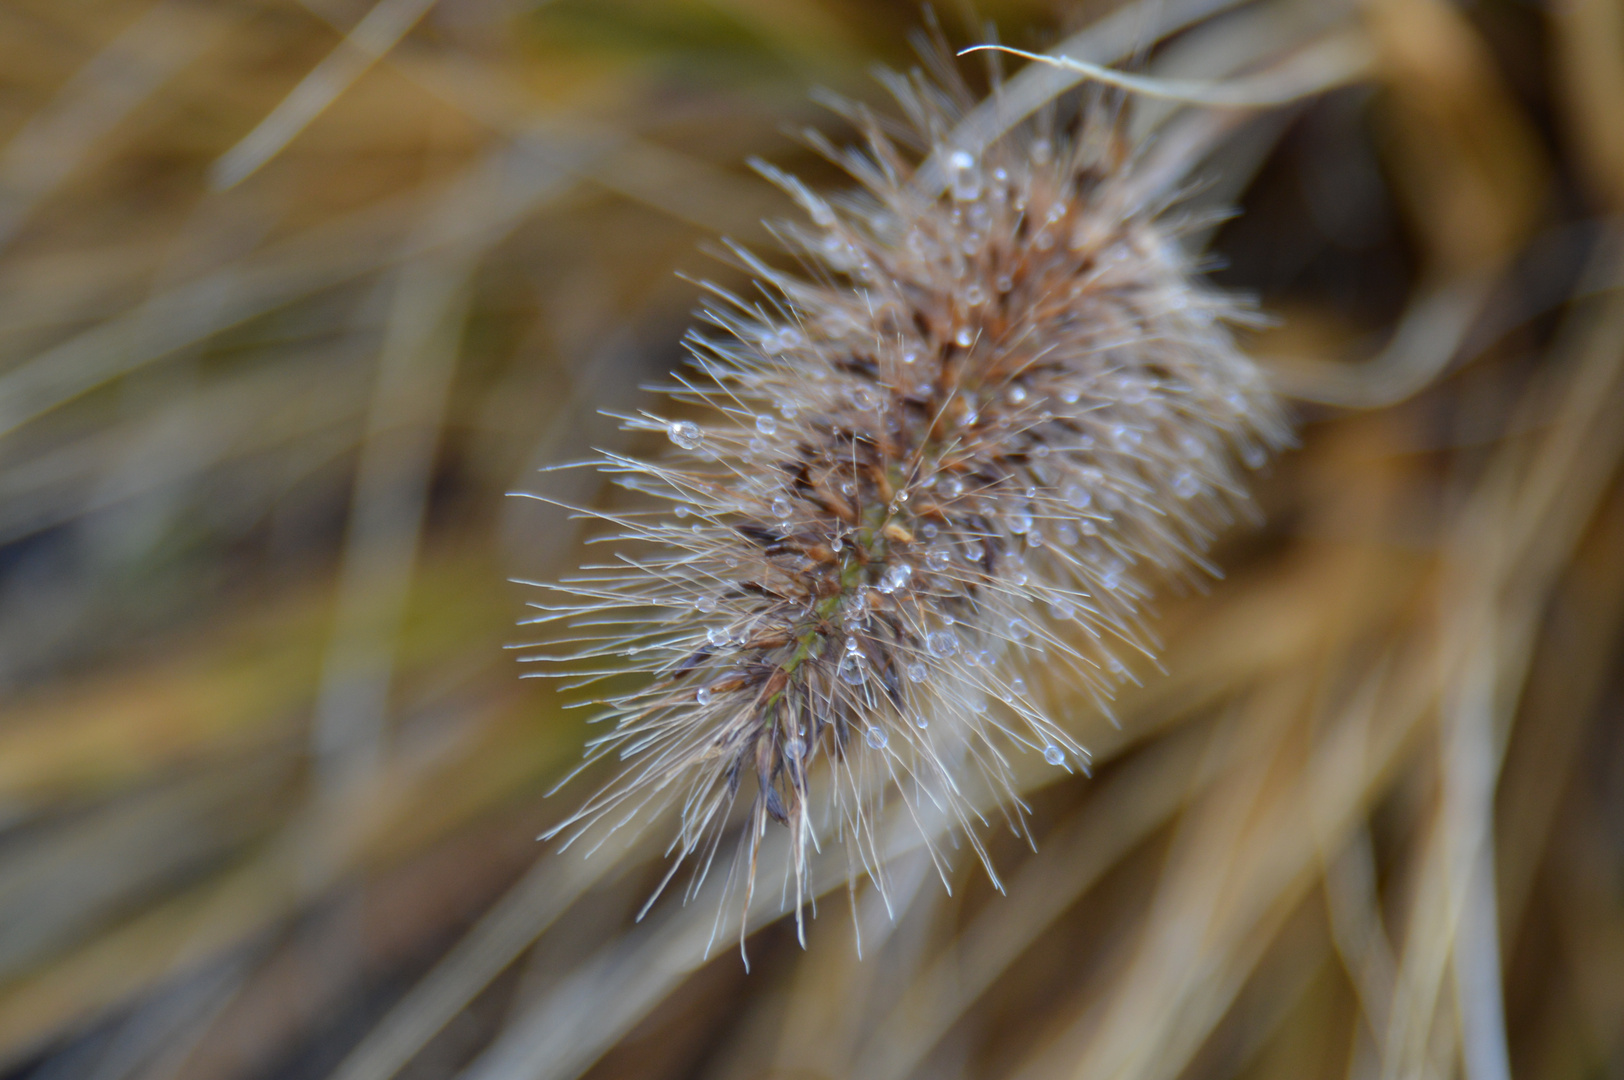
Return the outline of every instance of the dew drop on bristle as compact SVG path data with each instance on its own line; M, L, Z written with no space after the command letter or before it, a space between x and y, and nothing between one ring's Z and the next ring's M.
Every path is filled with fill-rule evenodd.
M776 421L773 417L766 415L758 415L755 420L755 428L762 436L771 436L775 434L778 426Z
M979 198L982 192L983 180L981 172L974 155L962 149L951 152L947 158L947 168L952 195L955 200L963 202L971 201Z
M927 679L929 675L928 670L924 664L918 662L914 662L907 665L905 672L908 679L912 682L917 684L924 683Z
M1043 755L1045 759L1049 764L1057 766L1063 765L1066 760L1066 755L1062 748L1055 744L1051 743L1043 749Z
M958 650L959 642L957 637L951 631L940 630L928 634L926 640L926 646L931 655L939 659L945 659L954 655Z
M905 588L912 574L912 568L905 563L896 563L886 569L877 588L882 594L894 594Z
M673 421L667 425L667 434L671 442L684 449L689 450L697 449L703 443L703 434L698 425L691 421Z
M865 733L865 741L869 747L878 750L883 749L887 746L889 741L888 736L884 729L878 726L870 726Z

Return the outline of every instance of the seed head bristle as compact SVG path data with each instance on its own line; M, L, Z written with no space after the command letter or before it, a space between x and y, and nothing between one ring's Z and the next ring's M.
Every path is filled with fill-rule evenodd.
M556 831L612 830L677 807L676 863L695 861L694 889L710 869L742 791L747 800L728 891L748 909L767 819L789 826L798 919L811 852L829 835L848 843L855 868L884 888L874 823L888 797L961 832L985 862L966 790L973 779L1010 795L1010 752L1034 752L1057 767L1087 769L1088 753L1047 710L1083 690L1104 710L1132 652L1149 654L1142 607L1157 579L1203 567L1202 552L1246 496L1234 462L1255 468L1290 438L1276 402L1229 332L1242 311L1198 279L1167 222L1133 185L1134 163L1108 113L1084 109L1069 130L1034 121L976 154L947 141L967 102L919 77L889 81L918 139L911 151L860 109L847 110L865 135L864 150L844 152L813 138L858 184L832 199L763 163L756 167L797 201L808 219L779 229L807 270L793 275L733 247L763 288L761 303L710 286L705 331L689 337L694 366L669 393L690 408L674 419L645 412L627 426L666 434L670 452L656 460L606 454L598 466L658 508L602 517L620 546L613 560L557 584L537 621L567 628L570 645L534 658L586 682L634 671L644 684L601 701L612 729L589 745L588 760L618 754L623 771ZM923 151L945 169L947 190L931 197L912 184Z

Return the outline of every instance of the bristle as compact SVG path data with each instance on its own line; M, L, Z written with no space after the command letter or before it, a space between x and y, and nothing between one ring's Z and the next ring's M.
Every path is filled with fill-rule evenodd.
M1085 109L1071 131L1031 122L976 156L944 142L966 105L921 79L888 81L949 183L941 197L923 197L911 182L919 159L858 107L845 112L864 127L863 151L823 149L858 185L831 199L765 164L757 168L795 200L807 217L777 230L807 271L790 275L735 247L769 299L759 304L712 286L703 332L689 336L693 365L669 392L681 414L626 417L629 428L664 433L673 445L658 461L606 455L598 466L660 509L612 517L616 556L553 588L544 615L561 639L540 661L588 681L624 671L647 676L640 687L602 701L611 729L589 745L588 758L619 755L624 771L557 831L639 826L675 806L677 861L695 858L702 880L737 799L749 801L732 878L748 907L758 847L770 819L791 830L800 910L808 853L833 833L853 847L853 865L883 883L871 825L887 797L928 804L982 852L962 791L971 777L1009 792L1009 754L1038 753L1058 769L1087 768L1088 752L1046 710L1049 698L1085 689L1103 707L1134 661L1152 653L1142 606L1158 580L1204 568L1202 553L1246 497L1235 462L1255 469L1290 438L1277 403L1229 331L1242 310L1196 278L1190 260L1132 183L1135 165L1112 115Z

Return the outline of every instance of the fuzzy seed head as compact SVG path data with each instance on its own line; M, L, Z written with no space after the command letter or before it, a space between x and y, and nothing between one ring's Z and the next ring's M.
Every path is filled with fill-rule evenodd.
M799 203L807 218L779 231L806 269L793 275L735 248L760 283L763 301L711 287L706 330L689 336L694 370L670 391L682 415L627 417L629 426L665 435L668 451L652 460L610 454L597 464L655 509L610 515L616 556L555 586L541 618L568 641L544 657L564 674L642 672L641 685L602 700L609 729L590 746L588 759L618 754L623 771L561 828L616 828L675 808L677 861L691 858L702 881L730 824L742 815L741 841L729 880L749 904L758 847L769 819L789 827L799 913L810 852L835 836L884 889L874 823L886 798L911 800L916 814L958 829L985 861L964 792L976 783L1008 790L1011 753L1034 753L1058 768L1087 768L1088 753L1049 710L1083 691L1104 710L1132 655L1148 653L1143 607L1156 580L1202 567L1202 552L1245 498L1235 462L1255 468L1290 438L1275 401L1228 328L1242 313L1199 280L1158 209L1134 184L1134 165L1107 116L1089 112L1067 132L1032 123L977 154L952 145L948 135L967 102L920 79L892 83L916 136L909 146L855 109L867 145L849 153L812 139L857 181L855 190L827 199L767 165L757 166ZM928 195L914 180L925 153L945 170L945 191Z

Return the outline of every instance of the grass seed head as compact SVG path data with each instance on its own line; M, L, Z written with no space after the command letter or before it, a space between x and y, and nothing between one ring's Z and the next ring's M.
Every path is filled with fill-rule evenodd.
M957 829L985 861L968 792L987 785L1010 796L1010 754L1036 753L1058 768L1087 768L1088 753L1049 710L1083 691L1103 708L1134 653L1148 654L1142 607L1157 579L1190 572L1245 495L1236 466L1258 467L1290 437L1275 400L1229 331L1241 310L1198 278L1156 201L1147 201L1110 111L1085 108L1072 123L1030 122L977 154L952 144L950 132L971 101L965 90L916 78L890 80L910 130L851 111L865 138L861 151L812 141L855 179L856 188L829 199L766 164L757 168L794 198L807 218L779 229L805 269L789 274L736 247L762 290L758 301L712 286L703 329L689 336L693 362L672 390L682 415L628 417L629 426L665 434L669 451L653 461L607 454L598 466L658 509L610 515L616 556L553 587L541 618L569 640L542 657L564 674L643 674L641 686L603 700L610 729L589 746L588 760L617 754L622 771L559 830L609 830L676 810L675 864L692 861L697 889L731 825L743 823L723 902L748 908L768 820L788 826L798 914L812 850L837 837L883 890L877 820L887 798L907 799L922 829ZM946 190L932 196L914 180L926 154L945 170Z

